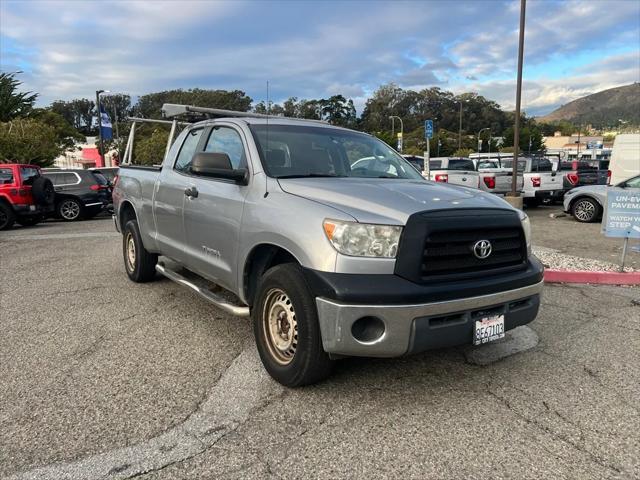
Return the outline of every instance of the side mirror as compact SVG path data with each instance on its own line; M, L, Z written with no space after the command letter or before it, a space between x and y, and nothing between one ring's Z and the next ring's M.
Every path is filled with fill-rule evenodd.
M237 183L246 185L248 181L248 173L247 169L233 169L229 156L225 153L213 152L197 152L194 156L191 163L191 172L196 175L233 180Z

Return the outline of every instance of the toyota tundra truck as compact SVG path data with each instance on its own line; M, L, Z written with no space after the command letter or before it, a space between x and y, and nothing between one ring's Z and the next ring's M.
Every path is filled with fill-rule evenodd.
M394 150L373 136L320 122L188 106L166 104L162 112L173 122L168 148L160 166L135 166L132 137L113 192L116 228L121 232L125 272L133 282L149 282L159 273L193 291L231 315L251 318L257 348L265 369L278 382L291 387L317 382L329 376L334 360L347 356L395 357L443 347L484 344L503 337L506 331L533 321L538 312L543 284L543 266L531 253L530 223L526 215L496 196L473 189L428 181ZM191 120L173 140L180 118Z

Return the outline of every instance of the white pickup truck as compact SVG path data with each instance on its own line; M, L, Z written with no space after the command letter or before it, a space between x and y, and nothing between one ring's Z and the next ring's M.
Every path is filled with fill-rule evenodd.
M492 154L470 154L470 157L480 175L479 189L496 194L503 195L511 191L513 174L511 166L507 167L501 163L502 154L498 153ZM522 193L524 185L524 180L522 172L519 168L517 173L516 190ZM512 154L511 156L506 158L512 158Z
M418 156L405 155L404 157L421 172L424 177L437 182L474 188L479 188L479 175L476 171L475 166L471 160L467 158L451 157L439 157L431 158L429 162L429 171L425 172L423 168L424 161L424 157Z

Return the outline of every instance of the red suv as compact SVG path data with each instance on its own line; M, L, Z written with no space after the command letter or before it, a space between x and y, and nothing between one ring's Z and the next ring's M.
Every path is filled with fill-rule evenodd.
M55 192L51 180L42 176L40 167L34 165L14 164L0 164L0 230L10 229L16 221L23 226L29 226L34 225L42 220L46 214L52 211L55 198Z

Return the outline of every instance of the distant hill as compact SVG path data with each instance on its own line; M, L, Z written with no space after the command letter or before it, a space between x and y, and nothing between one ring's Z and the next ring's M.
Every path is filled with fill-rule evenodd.
M619 118L634 125L640 125L640 83L635 83L628 85L609 89L580 98L560 107L549 114L537 118L541 122L552 122L562 120L567 120L574 123L591 124L597 128L617 125Z

